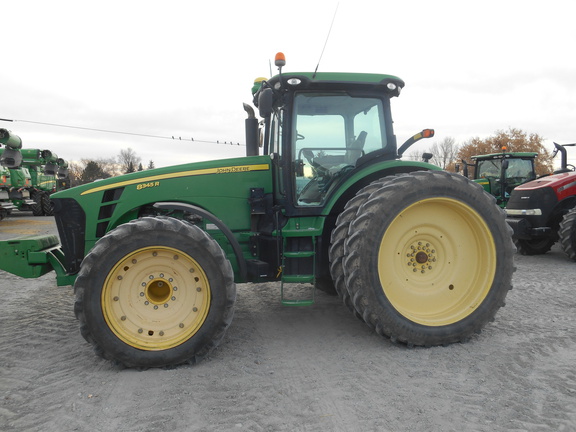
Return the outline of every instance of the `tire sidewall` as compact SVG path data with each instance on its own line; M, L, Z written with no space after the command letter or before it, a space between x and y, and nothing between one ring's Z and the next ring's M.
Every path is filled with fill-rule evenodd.
M416 188L397 187L394 192L386 193L386 202L377 218L363 220L361 215L354 224L365 224L363 230L373 234L362 239L360 243L367 253L370 261L355 269L358 273L350 278L351 283L368 285L354 288L354 303L361 302L356 309L365 310L368 315L363 317L375 327L382 327L381 332L389 334L409 334L412 343L423 345L441 343L450 335L460 335L469 333L471 327L478 328L479 321L483 324L493 316L493 310L499 308L508 290L500 287L510 283L513 271L509 264L513 258L513 250L509 229L493 198L478 185L460 176L443 172L429 172L424 175L417 173L409 174L419 181ZM449 198L465 204L479 214L492 234L497 256L494 277L489 291L479 307L473 312L458 322L442 326L426 326L412 321L400 313L391 303L387 297L381 283L379 269L378 252L384 235L396 217L411 205L428 198ZM367 202L359 209L358 214L362 215L365 208L377 197L379 192L375 192ZM421 334L426 334L426 339L419 340Z
M86 258L81 270L82 280L89 280L89 286L85 286L82 302L86 322L96 345L104 349L105 357L117 360L127 366L131 366L134 358L139 358L138 363L152 367L181 363L190 358L190 353L194 353L194 357L202 357L212 349L212 341L219 338L219 332L222 332L222 317L231 316L230 305L231 294L229 288L231 281L224 276L221 265L197 238L202 236L209 237L197 227L189 226L196 238L192 238L170 230L137 231L122 239L111 241L114 236L102 238L93 249L97 256L100 248L106 248L99 262L90 262L90 257ZM211 297L208 313L202 325L192 337L176 347L158 351L150 351L138 349L123 342L110 329L104 318L102 307L102 290L107 277L121 259L132 251L153 246L164 246L176 249L188 255L195 260L204 272L210 285Z

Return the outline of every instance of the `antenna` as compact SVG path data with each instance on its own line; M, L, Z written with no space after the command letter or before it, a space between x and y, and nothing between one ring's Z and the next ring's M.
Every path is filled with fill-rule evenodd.
M315 78L319 65L321 60L328 41L336 16L339 5L339 3L337 3L330 27L326 38L322 51L313 75L313 78Z

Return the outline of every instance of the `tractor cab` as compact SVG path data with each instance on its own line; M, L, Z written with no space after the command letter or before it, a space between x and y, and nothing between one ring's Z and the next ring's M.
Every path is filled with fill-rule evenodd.
M283 59L278 64L280 73L269 80L259 79L253 88L254 102L264 120L259 140L247 140L248 152L259 145L263 146L263 153L271 156L275 168L276 198L292 214L317 214L338 190L338 186L365 167L377 162L395 160L400 157L392 125L390 99L399 95L404 83L401 79L391 75L350 73L296 73L282 74L281 69ZM417 134L417 139L411 138L410 145L418 139L432 136L432 129L423 134ZM258 154L257 147L252 153Z
M537 155L535 152L508 152L504 151L500 153L472 156L475 164L468 164L464 161L464 175L468 177L468 167L472 166L474 170L473 180L482 185L487 192L495 196L499 205L503 208L508 201L512 190L521 184L534 180L536 176L534 164L534 160Z

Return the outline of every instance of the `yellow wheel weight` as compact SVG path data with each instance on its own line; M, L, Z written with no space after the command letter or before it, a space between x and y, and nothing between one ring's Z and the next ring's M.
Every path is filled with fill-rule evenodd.
M208 314L211 298L209 282L201 266L190 256L176 249L168 247L149 247L136 250L122 258L107 276L102 290L101 303L104 318L111 331L126 344L142 350L157 351L173 348L190 339L202 326Z
M382 238L378 253L378 269L380 282L385 295L392 305L400 314L414 322L428 326L438 326L449 325L460 321L475 311L488 294L493 283L496 270L497 253L490 229L478 213L469 206L457 200L448 198L431 198L416 202L400 212L388 227Z

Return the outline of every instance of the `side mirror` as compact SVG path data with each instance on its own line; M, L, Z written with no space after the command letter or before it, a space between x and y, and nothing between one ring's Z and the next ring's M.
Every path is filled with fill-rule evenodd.
M273 92L271 88L262 89L258 97L258 103L259 113L262 118L265 118L270 116L272 112L273 98Z

